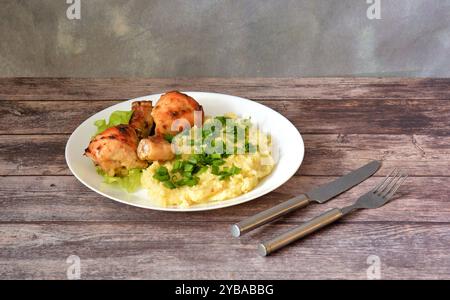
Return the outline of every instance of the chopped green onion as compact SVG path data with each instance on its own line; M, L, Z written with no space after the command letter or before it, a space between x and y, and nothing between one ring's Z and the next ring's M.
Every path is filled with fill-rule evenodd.
M189 163L194 165L198 163L198 161L196 157L193 156L191 157L187 160Z
M176 187L176 185L170 181L164 181L163 184L164 186L170 189L175 189Z
M156 173L156 174L153 175L153 178L157 179L159 181L165 181L170 179L169 175L168 174L164 175L161 175Z
M209 156L213 159L221 159L222 157L223 156L219 153L214 153Z
M214 166L213 164L211 173L214 175L219 175L220 171L219 172L219 168L218 166Z
M180 170L183 166L183 164L181 160L176 160L173 165L172 171L176 171Z
M241 170L241 169L237 167L234 165L233 165L230 170L230 173L233 175L239 174Z
M184 171L187 172L192 172L194 168L194 165L190 163L186 163L184 166Z
M198 175L199 175L207 171L208 169L208 167L207 166L203 166L195 173Z
M220 166L226 163L225 162L224 160L214 160L213 162L212 160L212 165L215 166Z
M156 171L157 174L163 175L168 174L168 169L164 166L159 166L157 170Z

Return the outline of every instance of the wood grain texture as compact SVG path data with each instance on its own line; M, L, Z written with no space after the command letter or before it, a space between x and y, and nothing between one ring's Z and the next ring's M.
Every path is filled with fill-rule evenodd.
M180 224L171 222L102 224L86 224L77 222L56 224L0 224L0 246L2 253L0 260L0 278L32 278L65 279L67 266L66 257L77 254L81 260L81 277L85 279L98 278L121 279L125 278L140 279L292 279L343 279L347 278L366 279L367 259L370 254L380 256L382 279L406 278L450 278L450 255L448 251L450 235L447 227L433 224L349 224L339 223L265 258L256 255L255 238L264 239L278 232L286 231L292 225L286 224L271 225L271 231L257 236L235 239L231 238L226 227L219 223L199 223L184 222L181 229Z
M409 100L388 100L384 101L360 100L338 100L330 102L329 100L304 100L300 101L272 100L260 100L259 102L279 112L288 118L302 133L379 134L428 134L445 135L450 132L450 101L442 100L429 101ZM120 101L58 101L4 101L0 107L0 134L68 134L73 132L78 125L97 112Z
M213 211L190 213L173 213L148 210L133 207L118 203L101 196L91 191L80 183L72 176L9 176L0 178L0 223L9 222L61 222L65 221L96 222L165 222L182 224L186 222L213 223L222 223L224 228L246 217L271 207L288 199L294 195L298 195L337 178L334 177L295 176L284 185L272 192L260 198L241 205ZM346 218L341 222L390 222L394 220L398 222L417 222L450 223L450 203L447 193L450 182L450 177L410 177L399 192L399 198L378 210L364 210ZM308 208L300 210L279 221L279 223L298 223L307 220L332 207L341 207L353 203L358 196L368 191L380 181L381 177L374 177L369 179L347 192L325 204L317 205L312 204Z
M338 134L304 134L303 138L306 146L306 151L304 161L297 174L302 175L341 176L352 170L361 166L373 159L382 160L384 166L379 175L386 175L392 168L397 167L405 169L412 176L450 176L450 171L448 167L450 154L450 136L408 135L385 135L363 134L342 135ZM64 158L64 151L68 136L64 135L0 135L0 175L71 175Z
M449 79L413 78L352 78L347 78L193 78L163 79L130 79L108 78L103 79L75 78L0 78L0 100L122 100L172 90L216 92L251 98L256 100L267 99L330 99L334 100L349 99L375 99L379 100L392 99L450 99Z
M381 260L381 273L383 279L450 279L450 139L450 79L404 78L274 78L126 79L0 78L0 279L65 279L68 265L65 261L69 255L78 255L81 259L82 278L192 279L366 279L368 255L378 255ZM104 108L123 100L174 89L219 92L253 99L282 113L302 132L306 147L305 159L298 173L283 186L259 199L237 206L213 211L181 214L145 210L117 203L94 193L71 176L64 159L64 148L70 133L85 119ZM399 192L399 197L381 209L361 211L267 258L256 256L255 244L295 226L329 208L347 205L372 186L394 167L402 168L411 176ZM326 204L310 206L237 239L230 238L229 225L351 171L373 159L383 160L383 167L375 176Z

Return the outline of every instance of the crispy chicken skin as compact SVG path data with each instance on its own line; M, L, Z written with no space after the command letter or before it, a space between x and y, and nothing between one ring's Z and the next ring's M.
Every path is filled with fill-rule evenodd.
M203 123L204 114L202 106L193 98L177 91L171 91L161 96L155 107L153 108L152 115L154 121L156 125L155 130L156 135L170 134L174 135L180 132L183 128L180 127L175 130L171 130L172 122L179 119L185 119L190 123L190 127L194 125L194 111L201 111L202 121Z
M137 152L138 156L141 160L154 161L165 161L174 159L175 155L172 149L172 145L166 140L161 136L154 136L141 140L138 146Z
M112 127L97 135L90 143L88 147L85 151L85 155L89 157L109 176L122 176L127 174L129 169L138 168L144 168L148 166L148 163L139 159L136 152L138 144L138 137L134 128L128 125L117 125L119 126Z
M153 119L151 115L152 109L152 101L136 101L132 103L132 108L133 114L130 120L129 125L135 129L139 139L144 138L148 136L153 125Z

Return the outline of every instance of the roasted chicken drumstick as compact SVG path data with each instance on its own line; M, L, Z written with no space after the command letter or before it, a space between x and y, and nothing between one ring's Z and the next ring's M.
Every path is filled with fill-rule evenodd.
M132 108L133 114L130 120L129 125L135 129L139 139L145 138L149 136L151 129L153 125L153 119L151 115L152 109L152 101L136 101L132 103Z
M202 106L193 98L177 91L173 91L162 95L156 105L153 109L152 114L155 124L155 136L143 139L140 141L137 152L140 159L150 161L164 161L173 159L175 155L174 154L170 143L164 139L165 135L175 135L183 130L183 127L177 127L173 128L174 122L178 120L182 120L187 123L192 127L194 125L194 121L195 112L197 112L200 118L199 121L203 123L204 115Z
M147 167L148 163L139 159L137 156L136 150L138 145L138 138L135 129L128 125L120 125L106 129L95 137L90 143L84 154L89 157L109 176L122 176L127 175L129 169L138 168L143 168Z
M132 109L133 113L128 125L120 125L109 128L99 134L92 139L88 147L85 151L85 155L91 158L95 164L101 168L108 176L122 176L127 175L129 169L138 168L144 168L148 166L147 162L139 159L136 151L140 138L148 136L153 125L153 120L151 116L152 105L151 101L140 101L132 103Z

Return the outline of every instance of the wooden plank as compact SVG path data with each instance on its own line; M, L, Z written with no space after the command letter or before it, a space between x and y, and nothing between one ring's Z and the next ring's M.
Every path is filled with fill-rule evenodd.
M64 152L68 136L62 135L30 136L25 135L21 136L12 135L10 136L0 136L0 175L69 175L70 173L65 161Z
M412 176L450 176L448 165L450 158L450 136L406 135L374 135L352 134L350 135L304 135L305 146L306 150L304 162L300 169L300 174L307 175L342 175L364 164L371 159L383 161L383 169L378 173L384 175L394 168L402 169Z
M264 100L259 102L279 112L291 120L296 127L303 133L378 134L430 134L447 135L450 131L450 101L442 100L427 101L409 100L391 100L379 101L357 100L342 100L338 101L320 100L285 101ZM0 107L0 134L43 134L70 133L87 118L99 111L120 101L93 101L88 103L83 101L4 101Z
M231 238L221 223L204 224L187 222L183 223L161 222L157 223L89 224L0 224L0 277L4 279L65 279L68 266L66 259L72 254L80 257L82 279L219 279L366 279L368 266L367 259L370 255L377 255L381 261L381 275L383 279L450 279L450 255L448 251L450 236L447 225L399 224L349 224L339 223L265 258L256 255L255 246L258 241L291 227L287 225L272 226L270 233L239 239Z
M172 90L220 92L255 99L397 99L450 99L450 79L412 78L347 78L207 78L149 79L127 79L51 78L0 78L0 100L122 100Z
M374 159L383 160L384 167L379 174L384 175L395 167L403 168L412 176L450 176L448 165L450 158L450 136L406 135L367 135L305 134L303 136L306 147L305 159L298 173L299 175L306 175L340 176ZM0 139L0 175L71 175L66 165L64 154L64 149L68 136L62 135L2 135Z
M118 101L94 101L89 103L82 101L4 101L0 107L0 113L2 117L0 120L0 134L48 134L52 133L57 134L63 133L68 134L72 133L78 126L88 118L98 112L114 104L118 103Z
M334 177L295 176L284 185L273 192L253 201L235 207L204 212L190 213L172 213L155 211L137 208L115 202L97 194L85 187L73 177L67 176L13 177L0 177L0 222L58 222L67 221L90 222L158 222L181 223L188 222L211 223L223 223L224 228L233 223L258 212L269 208L288 199L293 195L298 195L320 185L335 179ZM342 222L413 222L448 223L450 219L450 202L448 196L449 177L410 177L398 193L398 198L382 208L374 210L364 210L346 218ZM353 203L358 196L371 189L381 178L371 178L333 200L321 205L311 205L306 209L299 210L282 219L277 223L298 223L307 220L332 207L342 207Z

